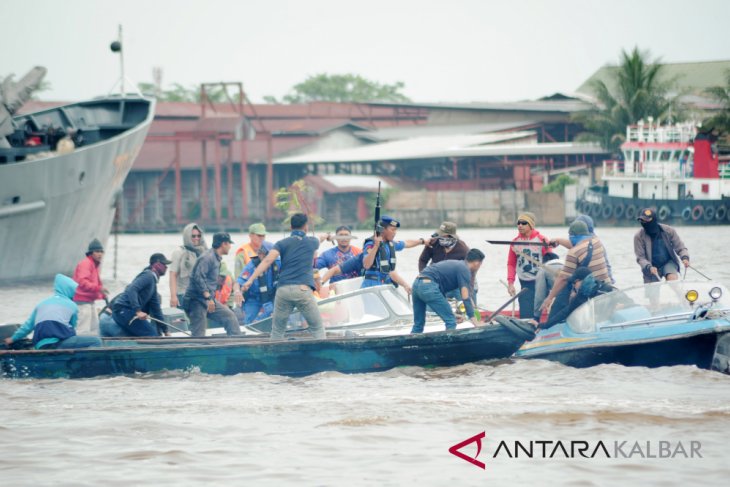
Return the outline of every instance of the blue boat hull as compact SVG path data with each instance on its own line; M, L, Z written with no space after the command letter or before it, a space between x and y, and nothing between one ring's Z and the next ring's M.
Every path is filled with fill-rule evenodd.
M104 347L72 350L42 350L0 351L0 370L5 378L83 378L99 376L158 372L166 370L198 370L202 373L228 375L253 372L292 376L303 376L325 371L352 373L381 371L400 366L452 366L470 362L509 358L525 340L501 325L481 328L425 334L372 338L313 340L294 340L271 342L254 339L167 339L107 341Z
M664 340L656 342L610 345L604 345L542 354L531 358L539 358L559 362L569 366L580 368L591 367L602 364L618 364L626 366L640 366L653 368L657 367L681 365L691 365L704 369L710 369L718 338L715 332L697 335Z

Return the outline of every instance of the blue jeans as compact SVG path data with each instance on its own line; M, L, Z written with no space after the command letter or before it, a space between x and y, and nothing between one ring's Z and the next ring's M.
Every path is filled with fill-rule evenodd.
M60 349L74 349L92 347L102 347L102 342L100 338L93 336L80 336L76 335L68 338L58 343L57 348Z
M158 336L160 335L156 326L152 324L149 320L142 320L138 319L131 321L135 316L136 314L132 309L120 309L118 310L114 310L112 316L115 322L127 333L132 336Z
M47 344L40 349L77 349L91 347L102 347L102 342L100 338L93 336L83 336L75 335L68 338L52 344Z
M270 302L262 304L259 300L252 300L250 299L243 302L243 309L245 317L245 323L248 324L267 318L273 313L273 303Z
M413 284L412 289L412 296L414 316L414 324L410 333L422 333L424 329L425 321L426 306L429 306L437 315L443 319L447 330L456 328L456 318L446 298L441 292L438 284L432 281L427 282L421 279L416 279Z

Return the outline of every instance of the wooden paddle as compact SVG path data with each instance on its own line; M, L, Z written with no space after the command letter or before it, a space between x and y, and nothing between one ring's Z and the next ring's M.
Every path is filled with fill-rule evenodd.
M485 321L485 323L489 323L493 318L516 300L520 295L528 290L527 288L523 288L513 296L490 315Z

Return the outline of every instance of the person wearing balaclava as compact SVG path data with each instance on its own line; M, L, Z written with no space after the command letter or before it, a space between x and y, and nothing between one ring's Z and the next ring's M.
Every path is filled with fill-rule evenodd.
M457 227L454 222L444 221L439 227L437 231L432 235L428 245L426 245L419 258L418 266L419 272L429 265L446 260L464 260L469 250L468 245L461 240L456 233Z
M690 266L690 259L688 251L675 229L667 225L658 223L655 211L648 208L641 211L637 219L643 228L634 235L634 250L637 262L642 270L644 283L657 282L664 278L668 281L679 279L680 258L685 268Z
M569 239L571 247L566 256L564 265L557 277L554 285L544 302L541 308L549 311L550 315L548 320L568 304L570 296L568 285L572 276L579 267L587 267L597 282L604 282L610 285L611 283L606 264L604 247L600 240L590 233L585 222L581 221L574 221L569 228Z
M171 261L166 258L163 253L154 253L150 257L148 266L127 286L123 292L112 300L112 319L130 336L157 336L170 333L164 323L164 316L161 309L160 298L157 287L160 277L164 276Z
M182 234L183 240L183 245L174 251L171 258L169 282L170 290L170 307L176 307L183 308L183 298L189 284L192 270L198 257L207 250L207 246L202 229L195 223L190 223L184 227Z

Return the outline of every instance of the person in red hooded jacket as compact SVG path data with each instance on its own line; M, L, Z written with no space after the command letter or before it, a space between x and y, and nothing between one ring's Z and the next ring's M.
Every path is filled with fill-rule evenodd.
M74 272L73 279L78 285L72 300L78 305L79 311L78 316L77 333L82 335L87 334L97 335L99 331L99 321L94 301L106 299L108 292L103 286L100 276L100 266L104 253L103 247L99 239L94 239L90 242L85 258L78 263Z

